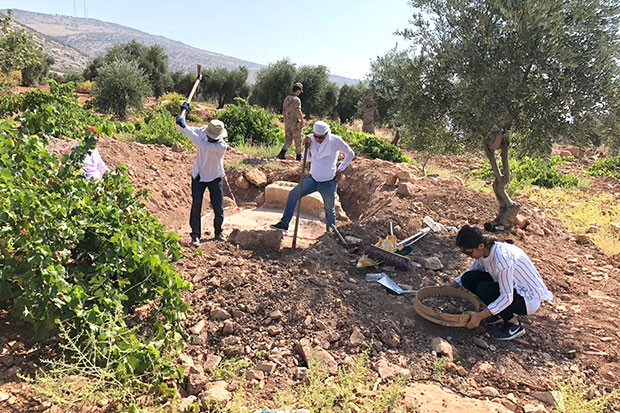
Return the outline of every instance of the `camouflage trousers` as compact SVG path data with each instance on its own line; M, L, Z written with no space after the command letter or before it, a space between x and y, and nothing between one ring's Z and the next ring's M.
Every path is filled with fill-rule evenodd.
M366 133L373 134L375 133L375 126L374 122L363 122L362 129L362 131Z
M290 123L286 122L285 125L285 142L282 150L286 151L290 148L293 142L295 143L295 150L297 155L300 155L302 151L302 144L301 146L302 138L302 131L301 122Z

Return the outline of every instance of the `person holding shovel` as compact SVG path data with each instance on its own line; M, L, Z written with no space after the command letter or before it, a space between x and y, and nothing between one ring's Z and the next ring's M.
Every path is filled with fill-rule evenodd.
M518 247L510 243L498 241L491 237L485 236L479 228L466 225L459 230L456 239L456 245L465 254L475 259L467 272L456 278L454 282L475 294L486 304L486 308L479 312L473 312L466 327L473 330L483 322L488 325L503 323L503 327L491 335L494 339L507 341L522 336L526 332L515 315L527 315L535 313L543 301L551 301L553 296L544 283L543 279L526 253Z
M222 231L224 216L223 202L224 203L222 179L225 175L223 159L228 145L222 140L228 135L223 122L216 119L211 120L206 127L197 127L187 126L185 116L177 116L176 121L178 131L190 138L197 148L196 158L193 169L191 182L192 202L190 214L191 242L192 247L199 247L201 234L201 218L202 206L205 189L209 189L210 199L214 214L214 240L225 241ZM189 103L185 102L180 107L189 112Z
M285 127L285 143L277 157L280 159L285 159L286 153L294 141L295 144L296 156L297 161L301 161L301 150L302 130L305 124L303 114L301 108L301 101L299 97L303 90L303 85L298 82L293 85L292 92L284 100L282 106L282 111Z
M355 155L352 149L340 136L332 134L329 125L322 121L317 121L314 125L312 134L307 135L304 142L307 147L307 159L310 163L310 174L298 185L289 192L282 218L278 223L271 225L271 228L286 231L293 216L297 202L304 196L318 191L323 199L327 231L336 223L335 202L337 191L337 177L349 166ZM338 160L341 153L345 156L343 161L338 166ZM302 188L300 195L300 184Z

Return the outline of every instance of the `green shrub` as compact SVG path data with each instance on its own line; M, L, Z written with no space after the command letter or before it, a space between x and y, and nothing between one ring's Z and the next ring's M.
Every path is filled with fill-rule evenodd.
M94 85L93 81L87 80L85 81L77 82L75 86L75 91L81 93L90 94Z
M620 155L613 158L608 159L604 160L599 160L595 162L589 167L587 169L587 173L592 176L613 176L620 179Z
M560 187L565 188L578 185L578 178L572 175L565 175L555 169L557 165L566 164L568 161L564 158L556 155L549 158L535 158L525 157L520 160L511 157L510 161L511 180L509 193L526 186L533 185L549 188ZM489 179L494 177L490 164L482 168L472 172L473 176L484 179ZM499 163L500 170L502 168L501 163Z
M175 92L171 92L162 96L157 100L160 102L165 102L163 106L169 113L174 119L180 114L181 110L180 106L187 98L180 94ZM186 115L186 120L189 122L202 122L202 119L194 111L190 110Z
M135 192L124 166L106 173L102 180L84 180L82 166L85 155L95 147L94 133L87 134L83 144L77 146L60 161L46 150L48 142L45 137L21 135L14 121L0 121L0 151L11 156L0 156L0 301L9 301L14 316L32 323L37 336L41 338L52 336L69 340L63 346L94 365L110 365L120 380L140 380L140 374L160 381L175 375L168 353L182 346L182 320L188 308L180 294L190 287L170 263L180 257L179 236L167 231L145 207L146 190ZM126 324L134 307L149 302L154 306L150 321L140 324L140 335Z
M163 105L152 110L144 119L139 121L135 136L137 142L149 144L159 144L171 146L175 143L179 143L189 150L192 146L190 139L177 131L174 117L170 115L169 109Z
M250 105L244 100L240 98L235 98L236 104L227 105L223 111L219 112L217 117L225 123L228 134L227 143L233 146L243 143L272 146L284 142L284 131L280 128L274 125L275 116L264 109L257 106Z
M408 156L403 153L401 149L383 139L379 138L374 135L361 132L350 132L349 137L351 139L352 147L356 153L372 157L372 158L381 159L393 162L399 162L412 163L412 160Z
M77 100L77 96L73 94L74 87L73 83L60 84L50 79L50 91L48 92L38 89L33 89L26 93L17 95L7 94L0 96L0 117L12 117L17 114L16 120L21 122L22 133L29 135L35 134L58 137L71 138L84 138L86 126L94 126L98 132L104 135L110 135L117 132L133 132L133 125L110 121L96 115L91 111L84 108Z
M22 83L22 72L19 70L12 70L8 74L0 73L0 86L11 88L14 88Z
M403 153L401 149L383 139L371 134L348 130L346 126L335 122L328 122L332 133L342 137L351 147L357 155L363 155L377 159L381 159L393 162L401 162L412 163L411 159ZM304 129L304 133L312 133L314 121Z

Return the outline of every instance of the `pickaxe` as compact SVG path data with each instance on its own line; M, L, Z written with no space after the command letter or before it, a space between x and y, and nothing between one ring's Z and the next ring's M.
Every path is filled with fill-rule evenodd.
M201 68L201 64L197 64L197 78L188 97L186 101L189 105L199 85L202 78ZM180 115L181 117L185 117L187 111L184 107L181 111Z

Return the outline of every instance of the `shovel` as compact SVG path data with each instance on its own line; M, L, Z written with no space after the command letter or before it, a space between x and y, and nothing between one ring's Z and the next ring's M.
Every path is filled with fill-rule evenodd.
M347 252L351 253L355 253L359 248L357 246L349 244L339 231L333 223L331 227L336 235L337 235L341 243L347 250Z
M430 232L431 228L425 228L420 231L412 236L403 240L396 245L400 248L394 252L401 255L407 255L413 251L413 244L426 236Z
M410 294L416 291L414 291L409 289L405 290L403 289L388 276L388 275L381 273L377 278L376 282L382 285L386 290L390 294L397 295Z
M300 181L299 186L299 197L297 205L296 217L293 237L292 244L292 250L296 250L296 245L298 230L301 207L303 183L305 176L305 170L308 150L309 148L309 144L306 144L304 149Z

